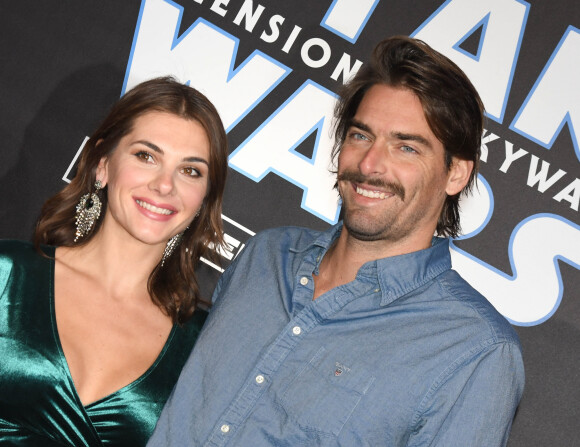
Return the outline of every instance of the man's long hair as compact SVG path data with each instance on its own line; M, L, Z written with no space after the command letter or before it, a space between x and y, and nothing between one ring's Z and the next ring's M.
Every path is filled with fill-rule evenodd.
M374 85L381 84L397 88L407 89L417 95L422 105L426 120L431 130L444 146L446 167L450 168L454 157L465 160L473 161L473 169L466 185L461 192L452 196L447 196L435 230L438 235L456 237L460 234L459 209L459 197L462 193L471 191L478 171L481 141L483 130L484 106L475 88L465 74L457 65L422 41L404 36L395 36L384 40L375 47L370 62L364 65L339 93L339 101L335 108L335 146L331 155L336 167L336 160L359 105L367 91Z

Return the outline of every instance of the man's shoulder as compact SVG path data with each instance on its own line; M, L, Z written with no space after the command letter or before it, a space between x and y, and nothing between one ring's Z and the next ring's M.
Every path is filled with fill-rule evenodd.
M446 298L454 302L461 308L460 312L467 310L466 314L467 318L479 320L480 325L489 333L490 337L499 341L513 342L519 345L519 337L507 319L497 311L493 305L478 291L454 270L449 270L439 278L439 284L445 292Z
M267 229L259 232L247 241L243 249L228 268L222 278L222 282L236 273L244 275L249 274L257 269L273 269L282 265L287 266L299 261L304 253L323 236L324 232L301 227L292 227L288 226Z
M285 226L266 229L259 232L248 241L248 246L261 246L265 245L270 246L284 247L298 250L306 248L317 240L324 232L303 227L293 226Z

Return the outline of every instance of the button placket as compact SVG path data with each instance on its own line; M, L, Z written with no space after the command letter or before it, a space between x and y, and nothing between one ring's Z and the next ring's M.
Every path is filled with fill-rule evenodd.
M224 445L229 442L233 442L240 417L240 415L245 414L252 408L270 383L270 377L274 375L285 358L296 346L309 328L315 323L316 319L312 317L310 308L301 311L289 321L285 330L278 335L267 355L259 360L250 379L253 386L244 387L245 391L238 397L222 416L222 424L217 425L217 432L213 432L218 436L212 436L208 445ZM297 275L298 282L307 286L303 288L299 287L293 293L298 294L309 294L309 288L312 281L305 271L302 275Z

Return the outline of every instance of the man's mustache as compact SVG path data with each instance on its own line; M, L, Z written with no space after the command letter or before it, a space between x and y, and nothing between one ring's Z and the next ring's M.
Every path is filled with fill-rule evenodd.
M388 182L378 178L368 177L356 171L344 171L337 176L338 181L344 181L369 185L379 187L387 192L392 193L400 197L403 202L406 194L404 188L400 183Z

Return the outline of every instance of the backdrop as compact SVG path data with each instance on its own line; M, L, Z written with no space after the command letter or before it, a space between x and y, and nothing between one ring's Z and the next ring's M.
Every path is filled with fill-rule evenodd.
M482 165L476 193L462 204L462 221L466 235L452 244L454 266L515 325L523 343L527 377L526 390L513 427L509 446L580 446L579 412L580 390L580 272L579 180L580 152L580 4L575 0L530 1L516 0L333 0L180 0L51 0L3 1L0 6L0 237L28 239L42 202L66 184L82 144L121 93L144 79L169 73L203 91L215 103L227 128L230 147L230 174L226 191L224 214L229 250L223 253L223 267L241 251L250 235L268 227L292 224L324 229L338 220L339 206L328 169L332 107L337 89L365 63L374 44L388 35L402 34L420 37L461 66L479 90L488 112L482 144ZM199 271L205 293L210 294L220 269L207 263Z

